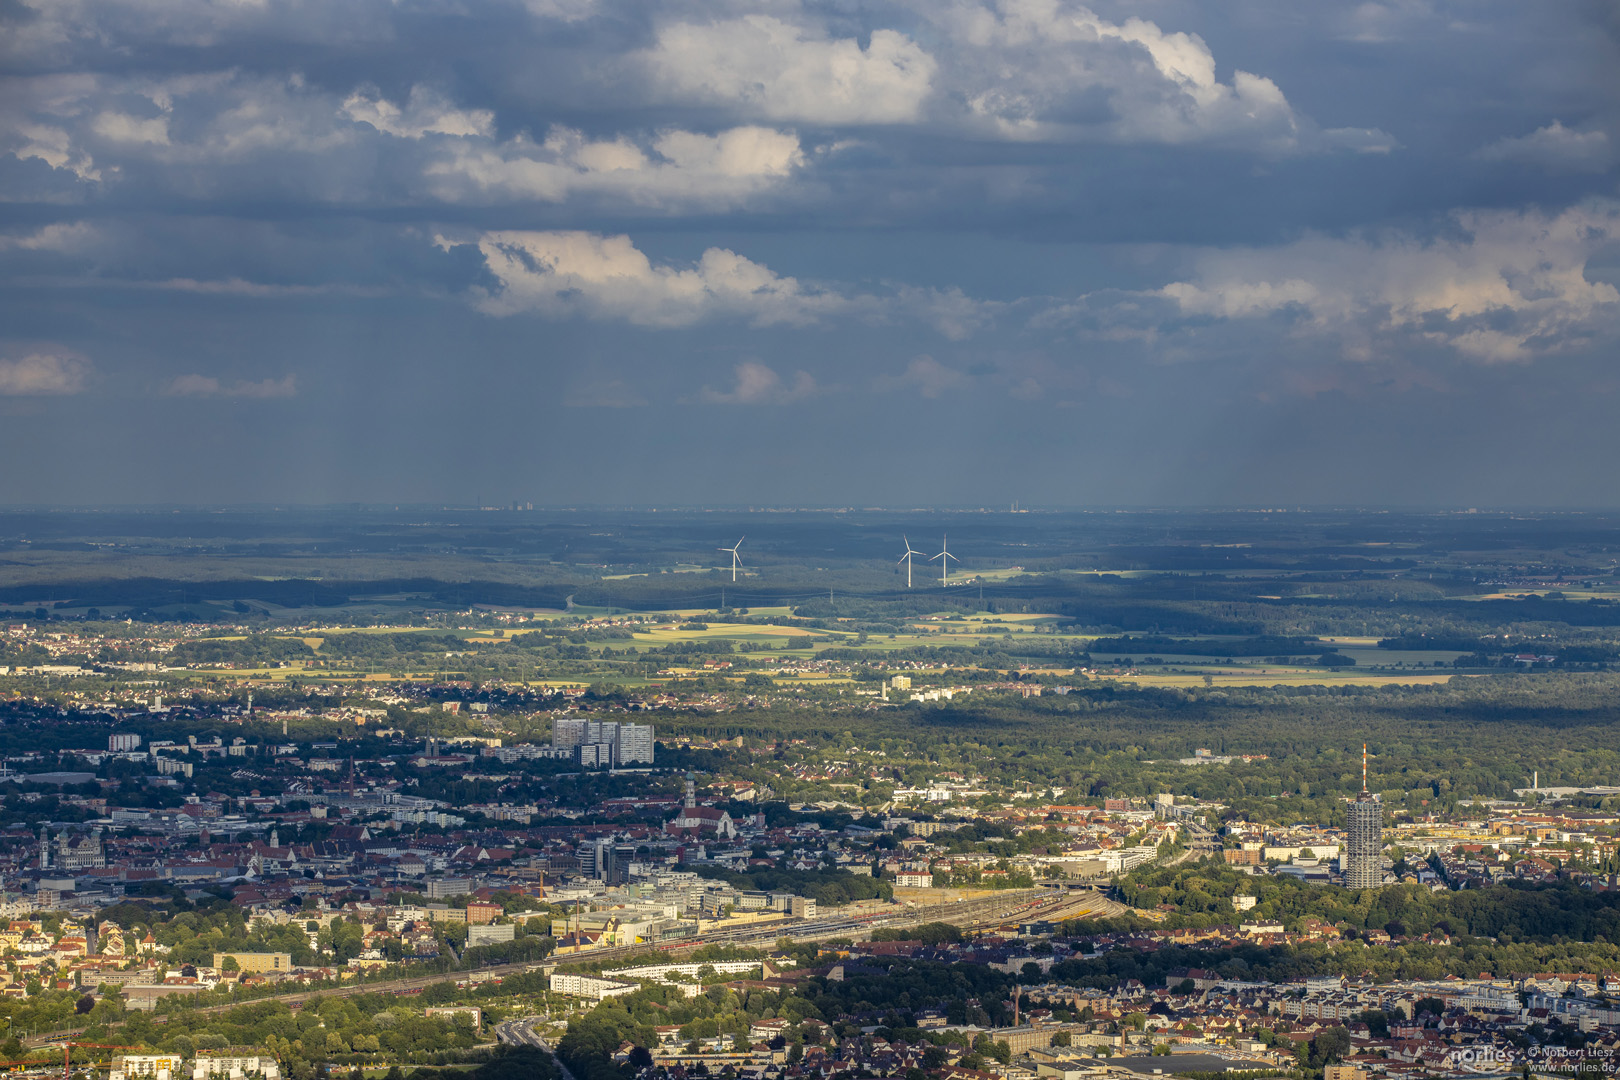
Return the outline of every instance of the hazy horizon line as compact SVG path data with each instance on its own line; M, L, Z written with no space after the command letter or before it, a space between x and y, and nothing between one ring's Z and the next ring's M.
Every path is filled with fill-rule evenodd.
M578 503L513 506L444 502L351 502L306 503L281 501L224 503L0 503L0 514L53 513L205 513L403 513L408 512L542 514L593 512L600 513L856 514L865 513L912 514L1036 515L1144 513L1244 513L1267 514L1308 513L1403 513L1465 516L1493 514L1587 515L1620 513L1620 506L1475 505L1344 503L1273 505L1252 503L1208 504L1143 504L1018 505L1016 509L973 504L927 506L748 504L682 504Z

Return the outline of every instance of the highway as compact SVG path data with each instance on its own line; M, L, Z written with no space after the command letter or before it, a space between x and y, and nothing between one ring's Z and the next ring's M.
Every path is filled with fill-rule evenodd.
M496 1037L499 1042L507 1045L534 1047L552 1055L561 1073L562 1080L575 1080L573 1074L541 1036L533 1030L533 1025L543 1018L531 1016L517 1020L504 1022L496 1026Z

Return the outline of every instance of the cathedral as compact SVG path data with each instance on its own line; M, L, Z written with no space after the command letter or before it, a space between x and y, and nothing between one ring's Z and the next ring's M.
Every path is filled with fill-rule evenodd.
M679 815L664 826L668 833L697 833L710 835L719 839L734 839L737 835L736 825L727 811L709 807L699 807L696 802L694 777L688 772L686 779L684 801Z

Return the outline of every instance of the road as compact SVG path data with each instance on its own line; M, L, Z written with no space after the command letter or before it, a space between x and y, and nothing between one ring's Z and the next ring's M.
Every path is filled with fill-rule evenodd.
M1186 822L1186 831L1191 842L1187 848L1174 857L1161 863L1162 866L1175 866L1195 858L1202 859L1214 854L1217 849L1215 833L1191 822Z
M573 1074L541 1036L533 1030L533 1026L544 1018L531 1016L497 1025L496 1032L497 1040L505 1045L534 1047L552 1055L561 1073L562 1080L575 1080Z

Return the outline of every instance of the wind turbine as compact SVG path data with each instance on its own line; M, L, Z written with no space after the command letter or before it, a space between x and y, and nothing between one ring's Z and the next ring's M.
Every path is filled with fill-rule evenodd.
M948 562L953 559L960 561L957 557L948 553L948 535L942 539L942 551L928 560L942 559L942 587L948 587Z
M725 547L721 547L716 550L730 552L732 556L732 581L735 582L737 578L737 571L740 565L740 558L738 550L746 536L740 538L736 545L729 548Z
M910 548L909 541L903 534L903 539L906 549L905 554L897 561L906 563L908 589L912 587L912 564L911 560L913 555L922 555L923 553Z

